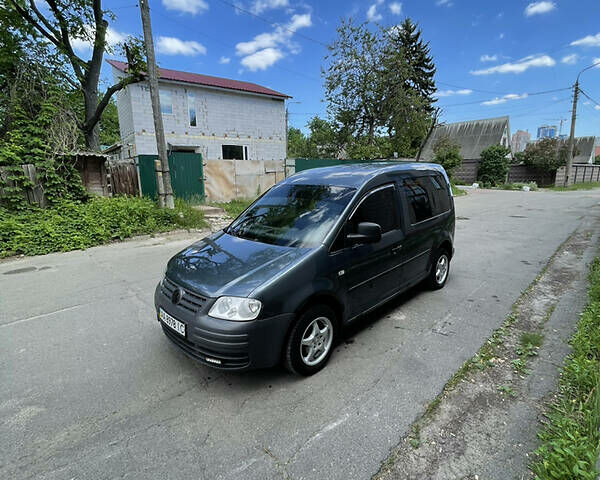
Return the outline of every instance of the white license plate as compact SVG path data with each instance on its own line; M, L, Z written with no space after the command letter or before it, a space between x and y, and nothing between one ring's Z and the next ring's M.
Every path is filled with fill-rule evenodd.
M159 317L162 322L176 332L181 335L185 337L186 333L186 325L173 317L161 308L159 308Z

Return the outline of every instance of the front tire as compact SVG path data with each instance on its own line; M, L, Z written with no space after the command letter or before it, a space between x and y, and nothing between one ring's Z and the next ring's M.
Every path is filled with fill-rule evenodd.
M283 361L284 365L290 372L305 376L313 375L325 367L332 353L335 337L337 333L335 312L329 307L325 305L317 305L308 309L301 314L291 331L285 348Z
M430 289L435 290L443 288L448 278L450 267L450 254L444 249L440 249L432 259L432 267L427 282Z

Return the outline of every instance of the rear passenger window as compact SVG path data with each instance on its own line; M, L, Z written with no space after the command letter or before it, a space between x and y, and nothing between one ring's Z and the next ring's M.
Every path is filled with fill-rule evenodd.
M355 229L358 224L362 222L372 222L380 225L383 234L396 228L396 202L394 196L394 187L390 186L377 191L365 198L350 220L351 228Z
M434 202L434 214L437 215L446 212L450 209L450 195L448 190L448 186L446 181L441 175L437 175L430 178L431 182L434 188L433 192Z
M433 185L428 177L419 177L417 178L407 178L403 180L403 189L407 198L410 223L415 224L426 220L434 215L432 202L433 192Z

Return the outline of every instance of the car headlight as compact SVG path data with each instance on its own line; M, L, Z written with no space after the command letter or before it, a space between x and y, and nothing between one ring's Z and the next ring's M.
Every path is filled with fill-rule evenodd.
M256 319L261 311L262 304L259 300L248 298L223 296L218 298L209 311L208 315L215 318L239 321L248 321Z

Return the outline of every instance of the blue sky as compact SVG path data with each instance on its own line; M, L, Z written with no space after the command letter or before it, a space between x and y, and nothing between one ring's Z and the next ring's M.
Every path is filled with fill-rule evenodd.
M507 0L500 2L485 0L374 0L365 1L264 0L149 0L158 62L163 67L255 82L293 96L289 106L289 124L302 128L313 115L326 115L320 71L326 51L325 45L335 39L335 29L342 17L352 17L355 21L395 25L408 16L420 26L425 40L429 41L437 69L436 80L445 122L509 115L513 134L518 129L528 130L534 135L539 124L558 124L565 119L561 132L569 133L571 91L565 90L539 95L533 93L571 87L580 69L600 60L600 2L596 0L571 0L537 1ZM140 15L134 0L105 1L103 5L117 14L109 35L111 41L118 41L128 34L141 34ZM577 135L600 135L600 107L583 96L578 105ZM582 73L581 88L600 104L600 67ZM106 82L112 77L106 65L102 74Z

